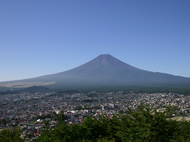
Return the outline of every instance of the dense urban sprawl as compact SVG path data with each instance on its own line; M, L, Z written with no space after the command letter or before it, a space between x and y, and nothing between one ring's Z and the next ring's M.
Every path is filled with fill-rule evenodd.
M176 113L172 115L173 117L180 116L188 116L190 112L190 97L181 94L177 94L169 93L170 94L162 93L156 93L150 94L142 93L136 94L131 92L126 94L122 91L115 92L101 93L93 91L95 92L83 93L59 93L55 92L43 93L23 93L3 95L0 96L0 129L9 127L20 126L22 130L21 136L24 138L36 139L40 134L40 130L44 125L45 121L48 121L51 127L55 126L57 122L55 116L62 111L67 117L66 121L68 125L77 124L82 124L84 118L89 115L99 119L102 114L106 114L108 117L112 118L113 115L119 113L125 113L129 108L134 110L142 103L151 105L154 108L158 108L158 111L162 111L168 106L176 106Z

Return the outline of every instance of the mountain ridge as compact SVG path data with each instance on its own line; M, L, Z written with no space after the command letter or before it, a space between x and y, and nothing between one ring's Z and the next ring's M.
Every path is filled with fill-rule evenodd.
M84 64L70 70L53 74L37 77L36 78L14 81L12 82L18 82L27 84L33 83L33 86L41 86L46 86L54 88L61 88L65 89L70 88L75 89L82 88L80 89L87 88L94 88L95 86L102 87L116 87L141 86L145 86L168 85L180 85L184 84L186 85L190 85L190 78L178 76L162 73L143 70L132 66L108 54L103 54L90 61ZM3 83L0 83L1 87ZM31 87L28 84L27 87Z

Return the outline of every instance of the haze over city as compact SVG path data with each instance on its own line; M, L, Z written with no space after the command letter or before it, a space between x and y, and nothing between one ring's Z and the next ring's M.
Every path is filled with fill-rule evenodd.
M0 81L5 81L29 78L65 71L80 65L92 59L101 54L110 54L119 59L133 66L150 71L167 73L181 76L190 77L190 68L189 64L190 58L189 54L190 52L190 8L189 10L190 1L186 0L179 1L177 0L137 0L135 1L131 0L127 1L121 0L101 0L91 1L87 0L81 1L76 0L70 1L57 1L55 2L47 0L19 1L10 0L10 1L0 1L0 17L1 21L0 26L0 62L1 66Z

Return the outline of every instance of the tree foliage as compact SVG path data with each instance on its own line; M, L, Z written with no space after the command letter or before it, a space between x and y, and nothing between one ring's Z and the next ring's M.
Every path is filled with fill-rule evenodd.
M24 141L20 136L20 128L16 127L13 129L5 129L1 131L0 132L0 142L24 142Z
M107 117L106 115L102 115L98 120L94 117L88 116L84 121L82 125L75 124L70 126L67 125L64 120L65 117L61 114L58 125L53 129L46 129L38 139L39 142L179 142L185 142L190 140L190 122L184 121L178 121L170 119L171 114L173 113L174 109L170 107L165 110L164 112L160 112L156 109L154 109L147 105L140 105L136 111L129 109L128 113L120 115L120 114L116 115L111 118Z
M111 119L107 115L103 115L98 119L94 117L89 116L84 120L82 125L74 124L70 126L65 122L66 118L62 111L57 118L58 123L55 128L51 128L47 120L44 127L41 130L42 134L38 137L37 141L40 142L190 142L190 122L184 120L182 121L178 121L170 119L171 114L176 111L173 107L169 107L164 110L166 111L159 112L157 108L152 108L147 105L141 105L135 110L128 109L128 113L114 115ZM0 141L5 142L21 142L25 141L20 137L20 130L17 126L13 129L5 129L0 132Z

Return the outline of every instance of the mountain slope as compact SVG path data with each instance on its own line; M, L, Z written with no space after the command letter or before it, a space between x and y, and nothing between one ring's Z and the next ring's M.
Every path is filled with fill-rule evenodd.
M121 87L132 86L146 86L169 85L184 85L182 84L189 85L190 83L190 78L180 77L162 73L159 73L151 72L139 69L125 63L117 59L110 55L106 54L105 55L101 55L91 61L76 68L72 69L68 71L50 75L43 76L31 79L28 79L20 81L16 81L16 82L39 83L45 83L50 86L50 87L57 88L64 88L62 89L70 88L75 89L82 88L86 88L105 87L116 87L123 86Z

